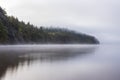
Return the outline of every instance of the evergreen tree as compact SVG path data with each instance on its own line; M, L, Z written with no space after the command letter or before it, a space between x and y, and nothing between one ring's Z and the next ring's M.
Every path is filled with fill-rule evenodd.
M0 22L0 43L2 43L6 42L8 37L7 32L7 30L4 25Z

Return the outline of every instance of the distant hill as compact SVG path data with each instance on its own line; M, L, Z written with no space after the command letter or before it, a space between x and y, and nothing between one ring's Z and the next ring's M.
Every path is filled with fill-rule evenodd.
M79 43L84 44L99 44L99 42L95 37L88 35L79 33L69 30L62 28L48 28L42 27L44 26L38 27L33 25L28 22L27 25L25 22L21 21L20 21L16 18L12 16L9 16L7 15L5 10L3 10L0 6L0 44L18 44L18 43L22 44L27 43L25 44L34 43L46 43L63 44Z

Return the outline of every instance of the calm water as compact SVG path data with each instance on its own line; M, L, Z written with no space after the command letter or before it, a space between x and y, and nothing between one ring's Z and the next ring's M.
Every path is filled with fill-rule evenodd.
M9 46L11 45L2 46L1 44L0 49L0 80L120 80L120 46L118 45L73 45L17 45Z

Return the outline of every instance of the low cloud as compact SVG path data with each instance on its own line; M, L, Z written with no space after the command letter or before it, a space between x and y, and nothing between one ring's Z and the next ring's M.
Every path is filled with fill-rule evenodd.
M120 32L119 33L120 27L119 29L120 23L119 24L120 19L120 15L119 17L120 11L120 1L118 0L73 0L75 1L71 0L18 0L20 1L12 0L1 0L0 5L4 8L5 8L8 13L8 15L13 15L21 20L22 20L26 22L30 22L36 25L41 26L39 25L52 26L50 25L57 26L66 27L77 31L82 32L88 33L94 35L100 39L102 43L103 42L120 42L119 36Z

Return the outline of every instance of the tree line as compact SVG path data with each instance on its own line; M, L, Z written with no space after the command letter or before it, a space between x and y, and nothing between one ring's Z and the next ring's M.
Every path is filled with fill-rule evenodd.
M97 44L100 42L94 37L89 35L78 33L77 32L62 28L47 27L41 26L39 27L35 26L32 24L28 22L28 23L23 22L25 21L20 21L16 18L13 16L9 16L7 15L5 10L0 7L0 44L9 44L24 43L22 44L27 43L57 43L61 44L74 43L84 43L82 44L86 43L93 44Z

